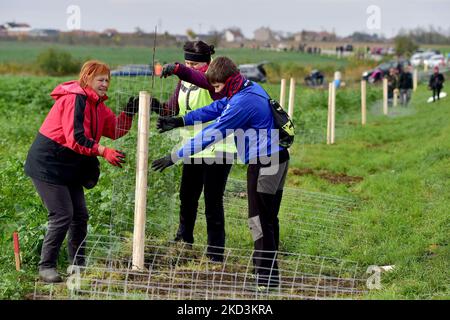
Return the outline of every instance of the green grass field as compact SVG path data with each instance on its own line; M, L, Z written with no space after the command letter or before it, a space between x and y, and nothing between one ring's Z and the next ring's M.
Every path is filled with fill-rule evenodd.
M298 88L296 98L298 102L294 118L299 135L291 151L290 171L286 184L290 187L355 198L359 201L359 208L351 213L354 220L339 239L326 244L326 253L315 248L306 248L320 255L334 256L358 262L361 266L378 265L396 265L394 272L382 275L382 290L372 292L361 298L374 299L449 299L449 263L450 151L450 98L432 104L424 103L430 94L424 87L419 87L408 109L391 110L391 116L381 116L379 101L382 95L379 89L370 87L368 94L369 111L368 123L364 128L359 125L359 91L349 88L339 91L337 98L337 136L335 145L325 145L326 91ZM28 149L51 104L48 95L55 85L68 78L0 76L0 129L2 133L0 140L0 254L0 299L23 299L33 291L39 257L39 252L46 226L46 212L29 179L23 174L23 166ZM128 147L129 161L123 171L110 167L102 160L102 175L99 185L87 193L87 202L91 214L90 233L108 233L110 210L128 210L133 207L127 193L117 200L112 197L114 186L127 180L130 187L134 187L132 138L121 143ZM180 171L178 166L158 176L152 175L149 185L152 195L150 199L151 219L165 219L161 212L177 212L170 199ZM18 230L21 238L23 265L22 272L15 272L11 236L13 230ZM229 244L235 246L250 236L244 228L234 233L228 232ZM150 157L154 158L164 154L169 146L159 144L158 138L153 136L155 140ZM231 177L242 179L245 175L245 167L235 165ZM279 85L266 85L267 89L274 97L278 97ZM120 106L119 98L111 94L110 107ZM282 247L295 249L297 244L292 240L286 240ZM67 264L65 253L61 252L60 266ZM199 243L205 242L204 235L198 233L196 238ZM156 230L152 236L161 236L165 230Z
M68 51L76 58L81 60L92 59L98 59L104 61L112 66L124 64L147 64L152 61L153 53L153 47L109 47L80 45L69 45L42 43L0 41L0 63L31 63L35 60L39 53L51 47ZM346 65L347 60L328 57L317 56L292 52L279 52L264 50L240 49L232 49L216 48L216 56L223 55L228 56L238 63L258 63L264 61L276 63L290 63L294 62L299 64L308 65L314 64L318 65L329 64L340 66ZM161 62L183 61L182 48L158 48L155 55L155 59Z

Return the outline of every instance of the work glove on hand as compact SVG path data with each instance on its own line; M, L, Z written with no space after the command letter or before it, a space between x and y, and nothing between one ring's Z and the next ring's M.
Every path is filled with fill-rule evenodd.
M102 154L99 154L103 157L111 164L118 167L122 168L122 163L125 163L125 155L123 152L110 148L105 147Z
M184 126L184 122L183 117L159 117L157 121L157 128L160 134L161 133L171 130L175 128Z
M126 115L133 116L138 112L139 108L139 97L130 97L127 104L124 109L124 113L125 112L128 114Z
M159 101L158 99L152 97L151 100L151 111L156 113L159 114L160 114L163 108L163 106Z
M173 165L174 165L174 162L172 160L171 154L169 154L164 157L153 161L152 164L152 168L154 171L158 171L162 172L164 169Z
M176 67L177 69L177 64L165 64L162 69L161 78L165 78L174 74L175 72Z

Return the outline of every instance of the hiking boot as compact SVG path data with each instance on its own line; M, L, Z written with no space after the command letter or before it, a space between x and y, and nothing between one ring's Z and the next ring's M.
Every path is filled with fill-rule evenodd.
M180 242L184 241L181 235L177 234L173 241L176 242Z
M63 281L61 277L58 273L55 268L50 268L46 269L43 269L39 270L39 276L42 281L49 283L56 283L61 282Z
M188 244L192 244L191 245L194 243L194 240L192 236L190 239L186 240L182 235L178 234L177 234L173 241L176 242L183 242Z

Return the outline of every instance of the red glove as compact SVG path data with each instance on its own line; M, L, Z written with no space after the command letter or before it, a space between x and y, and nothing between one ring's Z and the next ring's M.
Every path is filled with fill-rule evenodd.
M105 147L101 156L105 158L109 163L115 166L122 168L122 163L125 163L125 154L120 151L110 148Z

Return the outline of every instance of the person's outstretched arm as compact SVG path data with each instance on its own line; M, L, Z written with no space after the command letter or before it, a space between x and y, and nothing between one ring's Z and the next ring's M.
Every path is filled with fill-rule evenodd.
M180 80L188 82L193 84L201 88L208 90L212 99L216 100L220 99L224 97L224 94L216 93L214 89L208 81L207 81L205 73L187 67L183 64L179 63L175 63L175 67L173 71L173 74L177 75Z
M202 123L211 121L219 117L222 113L225 108L228 104L228 98L222 98L222 99L214 101L209 105L203 107L192 111L188 113L184 116L184 126L194 125L195 122L202 122Z
M154 113L155 112L161 116L169 116L178 115L179 113L179 105L178 103L179 91L181 87L181 82L178 82L178 83L172 95L167 102L160 102L157 98L153 97L152 98L151 105L151 109Z
M103 129L102 136L104 136L114 140L119 138L127 134L132 125L133 115L128 114L123 110L117 117L112 110L106 107L105 109L106 115L105 120L105 124Z
M233 130L244 127L244 126L253 115L251 109L242 104L236 105L227 105L227 107L218 120L205 128L193 138L177 151L177 156L180 158L188 157L203 150L213 143L216 143L226 138L227 134L230 133L229 130Z

